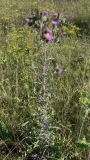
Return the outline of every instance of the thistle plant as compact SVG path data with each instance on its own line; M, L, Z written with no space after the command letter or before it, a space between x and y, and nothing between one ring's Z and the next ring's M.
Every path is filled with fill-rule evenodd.
M74 25L66 20L62 15L63 14L57 13L51 13L47 11L41 11L43 12L38 11L33 15L35 16L26 16L25 20L25 24L29 26L33 27L33 29L37 29L36 30L43 40L47 42L52 42L52 41L56 42L60 42L60 39L62 35L66 35L70 36L71 35L73 36L77 34L79 30L79 28Z

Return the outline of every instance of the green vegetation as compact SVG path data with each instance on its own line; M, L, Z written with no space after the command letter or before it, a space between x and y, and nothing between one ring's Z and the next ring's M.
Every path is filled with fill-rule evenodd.
M0 0L0 72L0 153L1 155L0 160L72 160L89 160L90 152L90 117L89 119L90 111L90 44L90 18L89 7L90 3L89 0L84 1L84 0L73 1L64 0L61 2L58 0L45 1L21 0L23 1L14 0L10 1ZM47 10L51 12L60 12L72 23L78 28L79 26L80 30L78 36L74 35L72 36L62 35L60 43L50 42L51 43L46 43L42 40L37 32L32 27L24 26L24 18L28 15L34 14L36 7L41 11ZM63 69L62 73L58 73L57 69Z

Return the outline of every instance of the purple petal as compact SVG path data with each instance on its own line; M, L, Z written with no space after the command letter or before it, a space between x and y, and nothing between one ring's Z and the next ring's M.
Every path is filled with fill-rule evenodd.
M48 11L44 11L44 15L48 15Z
M58 13L55 13L52 15L57 16L58 16Z
M53 35L48 33L44 35L46 40L51 41L54 39Z
M55 25L57 25L57 21L53 20L52 19L52 24Z

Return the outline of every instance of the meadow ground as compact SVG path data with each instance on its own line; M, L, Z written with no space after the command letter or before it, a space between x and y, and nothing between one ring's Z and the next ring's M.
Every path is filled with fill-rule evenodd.
M90 4L89 0L50 0L39 0L35 1L31 0L0 0L0 155L1 153L0 160L72 160L89 160L90 156L90 107L89 109L90 103ZM65 35L60 37L60 43L50 42L52 43L47 43L43 42L35 30L30 27L25 27L23 22L25 17L34 13L36 8L41 11L47 10L52 13L57 12L63 13L67 20L69 22L80 28L78 36L77 34L70 36ZM57 71L57 67L64 70L61 75L61 70ZM68 32L72 33L70 29Z

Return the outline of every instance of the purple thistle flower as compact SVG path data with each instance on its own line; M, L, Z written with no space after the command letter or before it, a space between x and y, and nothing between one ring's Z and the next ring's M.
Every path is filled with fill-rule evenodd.
M57 67L56 69L56 73L59 75L63 74L64 70L63 68Z
M60 15L59 13L54 13L56 14L53 14L54 19L57 20L59 19Z
M55 13L52 15L57 16L58 16L58 13Z
M52 24L55 25L57 25L58 22L56 20L52 20Z
M46 33L44 36L47 41L50 42L54 39L53 35L49 33Z
M48 15L48 11L45 11L43 12L46 17Z

